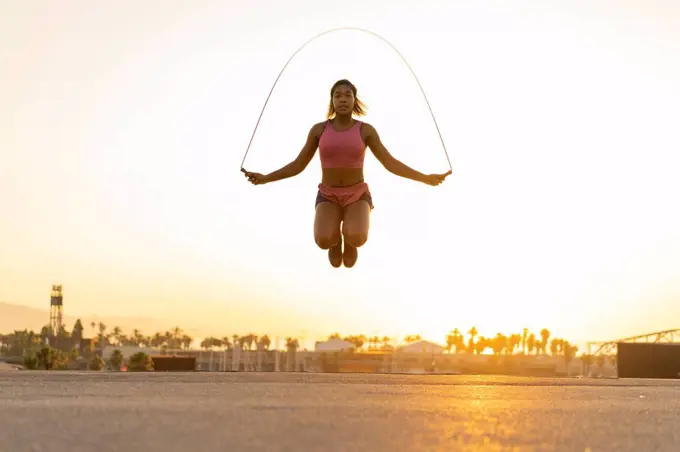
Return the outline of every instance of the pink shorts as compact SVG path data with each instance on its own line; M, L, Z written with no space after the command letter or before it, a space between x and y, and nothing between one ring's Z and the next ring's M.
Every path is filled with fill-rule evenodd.
M370 191L368 186L365 182L361 182L354 185L343 187L335 187L322 184L317 185L319 189L318 191L315 205L317 205L321 202L332 202L344 207L360 200L366 201L372 210L374 208Z

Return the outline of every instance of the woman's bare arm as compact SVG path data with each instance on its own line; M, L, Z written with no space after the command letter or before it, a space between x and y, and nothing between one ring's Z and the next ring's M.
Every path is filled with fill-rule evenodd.
M366 143L379 162L390 172L398 176L420 182L424 182L426 177L425 175L409 167L391 155L382 142L376 129L372 126L368 124L364 124L366 131Z
M452 172L450 171L444 174L432 174L426 175L411 168L390 154L382 142L376 129L369 124L364 123L365 129L365 142L382 165L390 172L398 176L435 186L443 182L446 177Z
M323 130L324 123L318 123L311 128L308 134L306 142L298 155L292 162L273 172L264 176L264 182L267 183L281 180L296 176L304 171L314 156L318 148L319 138Z

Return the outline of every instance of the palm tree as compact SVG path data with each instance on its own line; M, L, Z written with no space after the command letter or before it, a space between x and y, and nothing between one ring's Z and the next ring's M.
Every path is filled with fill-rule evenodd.
M247 356L248 360L247 361L249 370L254 370L253 354L252 351L253 346L257 346L258 339L257 335L253 334L254 333L250 333L242 338L245 344L248 351Z
M257 364L256 368L258 371L262 371L264 361L264 357L265 357L270 345L271 345L271 341L268 335L263 335L265 336L260 337L257 343Z
M81 319L78 318L75 323L73 328L72 335L72 336L74 340L79 345L83 338L83 331L84 329L82 324Z
M455 347L457 342L457 336L455 332L456 331L451 331L446 337L446 347L447 353L451 353L451 349Z
M205 337L200 343L200 347L206 351L212 348L213 344L213 338L211 337Z
M526 346L527 344L527 350L529 354L533 353L534 349L536 345L536 340L535 335L532 333L528 335Z
M124 341L124 337L123 332L121 327L117 326L116 325L113 329L112 336L114 340L117 345L121 345Z
M472 350L478 355L483 354L483 353L491 344L491 342L486 338L482 336L479 336L476 342L472 343Z
M170 332L166 333L168 337L168 347L174 349L181 348L182 340L184 332L179 326L175 326Z
M221 338L222 345L225 349L229 350L233 347L232 346L231 342L228 336L225 336Z
M521 339L522 354L526 354L527 352L527 344L529 333L529 329L527 328L523 328Z
M490 342L491 347L495 355L498 356L501 354L506 347L507 340L505 336L498 332L497 334Z
M246 342L248 350L252 350L253 346L256 346L258 341L258 336L252 333L251 333L246 336Z
M418 334L414 334L416 335L408 335L404 337L404 342L408 343L407 344L416 342L421 340L422 339L420 335Z
M353 344L354 344L357 349L358 349L362 348L367 339L365 335L361 334L362 335L350 335L343 338L343 340L344 340Z
M102 322L99 322L98 325L99 332L97 336L98 340L98 346L103 349L108 343L108 340L110 336L111 335L106 332L107 328L107 325Z
M469 337L468 342L467 348L469 353L475 353L476 348L475 345L475 338L477 337L478 333L477 329L473 326L468 332Z
M471 326L473 327L468 331L469 339L469 348L474 351L475 340L478 335L478 332L475 326Z
M515 349L517 349L522 341L522 336L519 334L513 334L509 337L508 342L509 354L512 355L515 353Z
M299 343L297 338L288 337L286 339L287 357L286 362L287 360L287 367L289 371L295 371L296 363L296 352L299 347Z
M131 339L132 343L136 346L145 346L148 344L145 337L144 336L139 329L133 329L133 334Z
M268 350L271 344L271 340L268 335L265 334L264 336L260 337L259 342L259 343L264 350Z
M38 349L40 346L40 336L33 331L34 330L14 330L14 332L5 336L4 343L5 354L9 356L23 356L26 354Z
M578 349L578 347L576 346L572 346L569 342L565 341L564 344L564 349L563 347L564 353L565 364L567 371L567 375L569 375L569 366L575 355Z
M44 325L41 330L40 335L41 343L46 344L49 340L51 343L51 339L53 336L53 332L51 326L47 325Z
M457 328L453 330L456 337L456 342L455 346L456 350L456 354L461 353L465 353L467 349L466 350L466 346L463 333L461 333Z
M154 335L149 338L149 342L152 348L160 348L164 345L165 339L164 335L159 332L155 332Z
M551 333L548 329L544 328L540 331L541 340L540 347L543 354L546 354L546 350L548 343L549 338Z
M561 344L561 340L557 338L553 338L550 342L550 347L549 345L550 350L550 354L553 356L557 356L560 352L562 346Z

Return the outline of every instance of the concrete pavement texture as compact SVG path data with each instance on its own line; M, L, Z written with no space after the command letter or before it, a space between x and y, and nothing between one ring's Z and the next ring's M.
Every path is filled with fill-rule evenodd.
M151 373L0 371L0 452L118 451L386 451L680 451L680 382L676 380L562 379L489 376L429 376L284 373Z

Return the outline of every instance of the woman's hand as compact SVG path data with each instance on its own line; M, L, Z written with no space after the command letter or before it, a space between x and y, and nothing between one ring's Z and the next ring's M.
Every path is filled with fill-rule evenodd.
M447 173L441 174L435 174L425 175L422 181L424 183L432 186L436 186L442 183L446 178L446 177L452 173L452 171L448 171Z
M259 185L268 183L267 176L259 173L250 172L245 170L246 169L241 169L241 170L245 175L248 180L254 185Z

